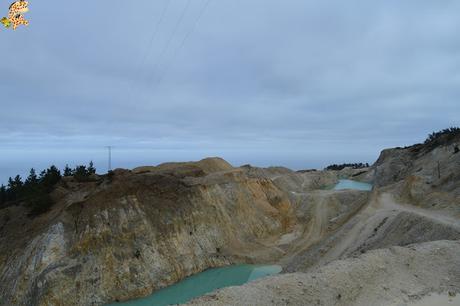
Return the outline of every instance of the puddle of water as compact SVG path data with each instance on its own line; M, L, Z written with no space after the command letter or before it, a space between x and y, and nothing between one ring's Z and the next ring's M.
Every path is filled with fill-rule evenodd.
M110 304L107 306L162 306L183 303L187 302L192 299L206 294L224 287L241 285L246 283L263 277L280 273L282 269L280 266L236 265L221 268L211 269L187 278L178 283L160 290L145 298L133 300L127 302Z
M371 191L373 187L371 184L354 181L353 180L341 179L338 183L333 189L336 190L344 190L348 189L366 191Z

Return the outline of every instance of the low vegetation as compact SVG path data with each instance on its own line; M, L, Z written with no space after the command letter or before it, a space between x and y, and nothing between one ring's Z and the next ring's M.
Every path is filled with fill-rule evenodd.
M343 170L343 169L348 167L354 169L359 169L366 168L370 166L368 163L346 163L342 164L332 164L325 168L327 170Z
M458 137L460 137L460 127L450 127L437 132L434 132L430 134L429 135L425 141L424 144L429 146L431 147L435 147L439 145L444 145L448 143L454 139Z
M56 184L61 181L62 177L68 177L72 176L78 181L88 181L92 174L97 173L91 161L89 166L78 165L73 169L66 166L62 174L60 170L54 165L42 171L37 175L35 169L31 169L28 177L23 181L19 174L13 178L9 178L7 186L0 185L0 208L10 205L23 203L30 209L29 216L36 216L49 210L54 203L50 195Z

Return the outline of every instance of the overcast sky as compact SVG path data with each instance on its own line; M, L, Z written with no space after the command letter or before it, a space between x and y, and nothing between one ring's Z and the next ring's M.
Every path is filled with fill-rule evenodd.
M199 18L207 0L67 1L30 1L30 27L0 31L0 104L0 182L31 167L41 168L53 163L60 167L93 160L101 173L107 171L105 146L113 144L113 167L131 167L168 161L196 160L208 156L221 156L235 165L249 163L260 166L281 165L297 169L319 167L338 162L375 162L381 149L423 141L427 133L460 123L460 1L390 0L386 1L262 0L212 0ZM9 3L3 1L0 8L6 14Z

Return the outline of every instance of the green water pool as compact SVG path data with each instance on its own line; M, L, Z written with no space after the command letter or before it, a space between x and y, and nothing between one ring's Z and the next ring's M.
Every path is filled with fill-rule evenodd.
M338 183L333 189L336 190L342 190L349 189L367 191L371 191L373 187L371 184L345 179L341 179Z
M272 265L235 265L219 268L211 269L187 278L178 283L160 290L147 297L126 302L109 304L108 306L159 306L184 303L196 297L204 295L213 291L224 287L241 285L246 283L266 276L280 273L282 269L280 266Z

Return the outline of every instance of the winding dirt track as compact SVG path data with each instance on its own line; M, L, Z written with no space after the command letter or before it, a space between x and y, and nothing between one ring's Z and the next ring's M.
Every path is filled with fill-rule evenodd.
M389 210L395 211L394 210L409 212L432 219L444 224L454 226L460 226L460 220L452 217L448 215L441 212L435 211L419 208L415 206L407 204L398 204L390 193L382 193L377 199L377 208L382 211Z
M384 223L405 218L420 218L424 222L449 229L449 233L452 231L460 233L460 220L438 211L433 211L409 205L397 203L390 193L381 193L374 191L369 202L337 230L333 233L329 232L328 208L325 202L326 198L335 191L320 191L317 198L318 200L312 210L312 220L297 240L293 241L292 245L284 258L280 260L280 264L290 272L321 266L335 260L345 258L363 249L367 245L374 243L378 245L378 240L385 240L387 232L381 228L393 226ZM394 241L394 245L405 245L404 241ZM312 264L302 266L307 257ZM402 212L407 215L401 216Z
M327 231L328 220L327 217L327 208L325 204L326 194L330 194L332 191L320 191L321 195L312 210L313 214L312 220L304 229L292 235L297 236L297 240L291 239L293 240L287 255L280 260L280 264L284 265L295 259L295 257L301 254L314 244L318 242L323 238ZM295 193L296 195L301 196L307 193Z

